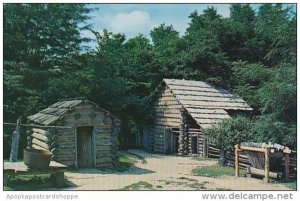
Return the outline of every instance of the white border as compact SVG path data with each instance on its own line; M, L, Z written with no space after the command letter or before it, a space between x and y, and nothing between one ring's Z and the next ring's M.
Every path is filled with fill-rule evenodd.
M22 195L20 194L36 195L40 193L45 194L57 193L77 195L79 196L79 200L114 200L129 201L138 200L142 201L165 200L170 200L174 201L178 200L182 201L191 199L196 200L202 200L201 195L203 193L223 193L227 195L231 195L232 191L227 192L209 191L198 191L194 192L190 191L134 191L127 192L121 191L65 191L49 191L25 192L3 191L2 179L4 171L0 171L1 197L6 200L7 195ZM1 48L3 51L3 3L20 3L24 2L29 3L100 3L210 3L208 4L217 3L298 3L298 1L284 0L279 1L277 0L269 1L271 0L257 1L249 0L246 2L238 0L225 1L219 0L205 0L207 1L199 0L190 0L186 1L170 0L155 0L149 1L139 0L118 0L114 1L110 0L108 1L104 0L98 1L92 0L84 1L48 0L44 1L32 0L24 1L14 0L2 0L0 7L1 19L0 23L1 27L1 36L0 40ZM0 61L1 59L0 70L1 68L0 77L0 95L1 99L0 102L1 106L0 121L3 122L3 52L1 50ZM291 193L287 191L282 191L278 192L274 191L234 191L237 194L241 192L248 193L262 193L273 194L275 195L279 193ZM300 200L299 190L298 186L298 192L291 192L296 200ZM0 124L1 142L3 139L3 123ZM3 146L0 146L1 159L3 159ZM297 95L297 100L299 100L299 88L298 86ZM3 170L3 160L0 160L0 165ZM297 125L300 125L300 120L298 117ZM299 26L299 19L297 22L297 29ZM296 51L299 52L299 43ZM299 114L300 110L298 106L297 113ZM297 36L297 41L299 41L299 33ZM297 72L297 79L299 76L299 72ZM298 142L298 151L300 146ZM300 177L298 173L298 182ZM296 17L299 17L298 12ZM298 4L297 9L298 11Z

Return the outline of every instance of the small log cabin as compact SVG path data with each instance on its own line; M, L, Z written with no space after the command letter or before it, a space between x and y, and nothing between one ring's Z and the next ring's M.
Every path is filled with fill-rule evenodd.
M137 138L137 147L146 147L148 151L150 150L156 153L167 154L177 153L180 155L190 155L194 154L207 156L208 150L208 142L205 133L205 129L209 128L225 119L238 115L248 115L253 109L242 99L220 88L215 88L205 82L197 81L170 79L164 79L158 89L158 94L154 106L154 125L146 129L140 129ZM152 129L152 133L148 131Z
M53 153L53 160L70 167L83 168L89 168L103 166L113 166L117 159L118 140L118 136L120 125L120 121L109 112L90 101L83 98L79 98L60 101L37 113L27 117L29 122L38 126L29 130L28 137L28 147L36 149L44 149Z

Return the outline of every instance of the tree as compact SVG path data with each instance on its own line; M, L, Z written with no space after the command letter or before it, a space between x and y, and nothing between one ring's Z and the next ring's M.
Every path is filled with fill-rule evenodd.
M89 40L80 36L80 30L90 29L90 25L84 22L89 18L87 14L92 10L87 8L82 4L50 4L4 4L4 19L3 23L4 47L4 101L4 121L13 122L20 116L26 121L25 117L30 114L36 112L60 98L70 96L66 94L59 93L61 86L56 83L61 78L68 76L76 70L80 69L80 64L78 57L82 48L81 43ZM4 130L5 133L10 136L9 130ZM24 147L24 143L20 145Z
M228 64L228 59L225 54L221 49L220 36L222 33L222 21L221 17L213 7L208 7L200 16L197 12L193 12L190 16L191 20L187 29L186 36L185 34L184 38L187 42L186 59L186 63L187 69L191 69L188 78L193 79L197 79L209 82L221 86L229 86L227 81L231 73Z
M27 102L25 99L34 99L41 104L49 101L53 94L48 94L49 83L52 76L56 77L68 72L79 66L76 57L81 50L81 43L89 40L80 36L80 30L89 28L89 25L80 26L89 18L86 14L91 11L82 4L4 4L4 47L5 51L4 56L4 72L7 79L4 83L4 87L5 95L12 95L16 96ZM7 96L5 98L7 105L14 102ZM12 76L17 85L10 82ZM37 106L35 101L34 106Z
M281 144L292 148L296 148L297 144L297 127L295 123L289 123L278 120L275 116L271 114L272 115L265 115L258 117L254 120L253 133L253 141L258 142L269 142Z
M255 32L255 18L256 20L255 12L249 4L232 4L230 8L230 18L223 19L223 28L222 33L220 37L221 45L222 50L228 55L230 61L234 61L241 60L250 62L254 63L262 60L266 52L264 48L264 43Z
M262 4L259 9L257 16L256 25L256 34L262 37L262 39L265 43L265 48L267 52L264 56L265 64L271 66L275 66L282 62L288 63L291 62L295 65L296 45L296 16L291 7L283 8L281 4L271 5L273 4Z
M249 118L241 117L236 117L238 118L227 119L222 122L218 125L206 130L206 135L209 136L210 142L211 143L219 148L221 152L220 157L220 163L223 167L225 165L226 159L225 155L226 151L233 151L234 147L234 145L252 139L252 123Z

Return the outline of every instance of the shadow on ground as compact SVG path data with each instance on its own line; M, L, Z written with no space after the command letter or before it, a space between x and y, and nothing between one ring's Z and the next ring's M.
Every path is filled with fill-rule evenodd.
M108 175L106 174L121 175L136 175L151 174L156 172L150 170L137 167L134 165L133 165L127 170L123 171L119 171L115 168L103 168L99 169L95 168L79 169L72 169L67 171L67 172L72 173L89 174Z

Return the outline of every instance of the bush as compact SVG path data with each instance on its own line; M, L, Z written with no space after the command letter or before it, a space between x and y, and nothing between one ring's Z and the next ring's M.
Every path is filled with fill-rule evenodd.
M288 146L293 149L296 148L296 124L291 123L287 123L279 121L273 116L267 115L269 116L263 116L259 118L256 119L253 125L253 141L258 142L269 142L281 144L285 146Z
M234 146L235 144L253 139L252 134L252 123L250 119L245 117L235 117L237 118L227 119L225 120L216 126L212 128L206 130L206 134L210 139L210 143L225 151L232 151L234 150Z
M216 126L212 128L207 130L206 133L210 140L210 143L214 145L219 148L220 148L221 153L220 158L220 162L222 166L224 166L226 161L225 154L226 151L233 151L234 149L234 145L245 141L252 140L252 123L250 119L245 117L235 117L237 118L227 119L225 120Z

